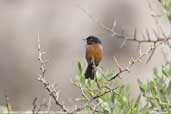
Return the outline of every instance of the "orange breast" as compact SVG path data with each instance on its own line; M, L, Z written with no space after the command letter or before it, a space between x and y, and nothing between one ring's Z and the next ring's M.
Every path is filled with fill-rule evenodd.
M86 48L86 58L88 63L90 63L92 60L93 58L95 62L95 64L97 67L100 62L101 61L103 52L102 47L100 44L90 44L92 45L87 45Z

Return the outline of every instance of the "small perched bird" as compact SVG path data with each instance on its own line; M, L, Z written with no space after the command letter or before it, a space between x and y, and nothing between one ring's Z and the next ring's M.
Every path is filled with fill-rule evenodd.
M86 80L87 79L89 78L93 80L95 78L96 74L96 68L99 64L102 58L103 52L102 43L99 38L98 38L94 36L90 36L87 38L83 40L86 40L87 44L86 45L86 58L88 65L84 75L85 75Z

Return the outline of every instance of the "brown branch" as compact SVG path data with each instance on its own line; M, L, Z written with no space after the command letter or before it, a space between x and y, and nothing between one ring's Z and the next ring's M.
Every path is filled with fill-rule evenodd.
M42 76L44 78L46 70L45 67L45 63L47 62L44 61L42 56L44 56L42 55L46 53L44 52L42 52L40 42L39 32L38 34L38 50L37 48L38 52L38 60L40 64L41 77Z
M141 62L143 57L149 55L150 54L149 58L148 58L147 62L150 60L153 55L155 50L161 45L164 43L167 43L171 38L166 38L168 39L160 40L160 42L154 42L154 46L150 48L147 52L143 53L142 52L140 48L139 53L139 57L138 57L135 59L132 58L129 62L128 66L125 68L123 70L119 64L118 60L117 60L115 56L114 58L115 61L117 68L118 66L119 72L114 75L113 77L108 80L109 81L111 81L118 77L120 77L121 74L125 72L129 72L131 67L136 63Z
M153 47L151 47L151 53L148 58L146 62L147 63L151 60L152 56L153 56L156 49L156 45L155 43Z
M131 59L128 63L128 66L125 68L124 69L120 67L122 66L119 65L118 59L117 61L116 57L114 57L115 62L117 67L118 67L119 70L118 73L116 73L113 77L112 75L112 79L111 77L108 81L111 81L117 78L118 76L119 78L121 74L125 72L129 72L131 67L135 64L141 62L142 62L142 58L147 55L153 51L153 48L149 48L151 49L149 50L145 53L142 53L141 50L141 48L139 52L139 57L135 58L136 59L132 58Z
M62 111L67 113L68 114L74 114L70 112L66 109L66 108L58 99L58 93L56 89L55 89L53 85L49 85L51 84L46 80L45 76L46 68L45 70L45 65L46 61L44 61L42 55L46 53L44 52L42 52L41 49L39 34L38 35L38 60L40 64L40 72L42 73L40 73L38 78L37 79L44 87L48 92L51 97L52 97L55 102L56 105L59 106Z
M166 38L166 37L155 40L151 40L150 35L148 30L146 28L146 32L147 34L148 40L144 39L143 40L137 39L137 29L135 29L134 34L131 38L131 36L126 36L122 34L115 31L116 23L117 23L116 20L114 20L113 25L111 28L106 26L103 22L101 22L97 19L95 18L97 17L92 16L87 10L79 6L76 6L84 13L94 22L103 29L111 33L113 35L111 36L116 36L116 38L123 39L124 39L124 42L127 41L135 42L140 43L152 43L161 42L165 40L165 38L167 39L171 39L170 37Z
M164 36L165 43L170 49L171 51L171 46L169 40L171 39L169 38L171 35L170 33L169 37L166 35L161 27L161 26L158 21L158 18L155 17L160 17L163 15L159 14L158 16L151 16L153 17L156 24L158 28L162 34L163 38ZM149 1L147 0L148 5L150 10L152 11L150 12L155 12L153 10L151 1ZM156 31L153 29L153 32L157 39L161 39L158 35ZM165 57L165 53L162 52L162 53L164 57L164 59L166 59ZM168 60L165 60L166 63L167 64L169 64Z
M36 103L38 98L36 97L35 97L32 103L33 107L32 112L32 114L36 114L37 104Z

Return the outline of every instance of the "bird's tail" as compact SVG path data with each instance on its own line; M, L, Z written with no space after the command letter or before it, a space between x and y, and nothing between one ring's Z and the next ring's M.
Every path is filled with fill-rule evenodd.
M96 75L96 68L95 68L93 63L89 63L91 64L88 64L85 74L84 74L86 79L90 78L91 80L95 80L94 79Z

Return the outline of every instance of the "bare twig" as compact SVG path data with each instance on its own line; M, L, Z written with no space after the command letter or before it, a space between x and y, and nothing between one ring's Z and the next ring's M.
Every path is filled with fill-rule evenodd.
M39 33L38 34L38 60L40 64L40 69L42 77L44 78L46 70L45 67L45 63L48 61L44 61L42 56L44 56L42 55L46 53L41 50L40 40Z
M151 60L152 56L153 56L156 49L156 45L155 43L153 47L151 47L151 53L146 62L147 63Z
M53 85L49 85L51 84L46 80L45 75L46 70L45 67L45 63L46 63L43 59L42 55L46 53L44 52L42 52L41 49L39 34L38 35L38 55L39 53L38 60L39 62L41 67L40 70L41 73L40 73L38 78L36 79L41 82L41 83L48 92L51 97L52 97L55 102L56 105L59 106L62 111L67 113L68 114L74 114L70 112L66 109L66 108L58 99L58 94L59 94L56 89L55 89Z
M131 67L136 63L139 62L141 62L141 59L145 56L150 54L150 55L147 61L148 63L150 61L154 53L157 48L158 47L163 44L168 43L166 44L170 46L169 43L169 39L170 41L171 37L170 37L163 39L159 39L155 41L154 40L152 43L150 39L147 40L150 41L153 45L146 53L142 54L141 50L139 50L140 52L139 57L135 59L131 59L129 62L128 67L127 67L123 69L121 67L117 59L116 58L115 56L114 59L115 61L117 68L118 66L119 72L114 75L109 81L113 80L118 77L120 77L121 74L125 72L129 72ZM148 31L147 34L149 35ZM141 43L140 41L139 43Z
M113 26L111 28L106 26L103 22L100 22L97 18L93 16L85 9L79 6L77 7L84 13L94 22L103 29L111 33L113 37L114 36L118 36L115 38L124 39L124 42L127 41L135 42L140 43L152 43L161 42L165 40L165 36L164 38L162 38L155 40L151 40L149 33L149 32L146 28L146 32L147 34L148 40L145 39L141 40L137 38L137 29L135 29L134 34L131 38L131 36L126 36L120 33L116 32L114 28L116 27L116 23L117 23L115 19L113 22ZM169 36L167 39L171 39Z
M170 40L169 36L170 38L171 34L168 36L165 34L160 24L159 25L158 17L159 17L163 16L160 14L156 16L151 15L153 16L151 17L153 17L156 24L159 30L162 34L162 36L165 41L164 42L170 49L171 51L171 46L169 40ZM152 11L150 12L155 12L153 10L155 9L152 8L152 4L151 1L149 1L147 0L148 5L150 10ZM157 40L161 39L158 35L156 31L153 29L153 32L155 36L157 39ZM167 60L165 60L166 64L169 64L167 62L169 61ZM154 48L153 52L153 54L156 49ZM164 56L166 55L162 52L163 56ZM155 47L156 43L154 43L154 47ZM165 57L163 58L166 59Z
M117 66L119 70L118 73L116 73L113 77L112 75L112 79L111 77L108 81L111 81L118 77L120 77L121 74L125 72L129 72L131 67L136 63L141 62L142 62L142 58L147 55L153 52L154 48L153 50L153 47L149 49L146 53L142 53L141 48L139 51L139 57L135 58L136 59L132 58L131 59L129 62L127 67L123 69L123 67L122 69L117 59L115 58L117 57L114 57L115 63L116 61L116 66ZM159 46L158 44L157 46Z
M51 103L52 105L51 101L52 103L52 99L50 95L49 97L47 110L49 112L51 108Z
M121 66L115 56L114 55L114 60L118 69L119 69L119 72L115 74L116 75L112 77L109 81L110 81L116 78L116 77L120 77L120 74L124 72L129 71L129 69L128 68L122 69Z
M131 59L129 62L128 67L127 67L123 69L121 68L115 56L115 59L114 59L119 70L119 72L114 75L109 81L110 81L118 77L124 72L129 72L131 67L136 63L141 62L143 57L150 54L150 56L147 61L148 62L151 58L154 53L154 52L157 48L158 47L164 43L169 42L167 41L171 39L170 38L166 38L168 39L165 39L159 42L154 42L154 46L150 48L147 52L143 53L142 52L140 48L139 53L139 57L135 59Z
M118 62L116 58L114 58L114 59L119 70L119 72L114 75L109 81L110 81L116 78L116 77L120 77L120 73L121 74L124 72L128 72L132 65L138 62L140 61L138 60L141 60L144 56L149 55L149 56L146 62L148 63L151 59L155 52L158 47L163 44L167 44L170 49L171 49L171 45L170 45L169 41L171 38L170 36L166 36L161 28L158 24L156 21L156 23L160 29L161 33L162 31L163 38L159 37L159 36L155 30L153 29L154 34L157 39L158 40L151 40L151 37L149 32L147 28L146 31L147 37L148 39L146 40L144 35L143 34L144 39L143 40L139 40L135 37L136 35L134 34L134 38L132 39L133 38L129 39L126 40L130 41L133 41L138 43L139 45L143 43L151 43L152 45L152 46L146 53L142 54L142 52L140 55L137 59L133 59L129 61L129 63L128 67L127 67L124 69L121 68L119 64L118 66ZM149 2L149 8L152 10L151 4ZM141 52L141 49L140 51Z
M36 97L35 97L32 104L33 105L32 114L36 114L37 104L36 103L38 98Z

